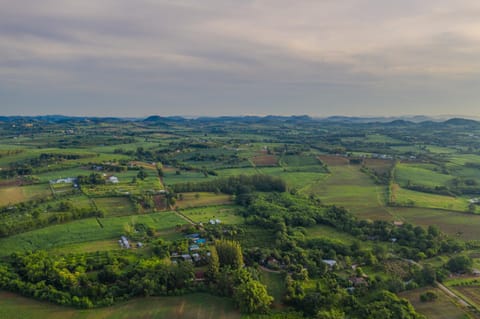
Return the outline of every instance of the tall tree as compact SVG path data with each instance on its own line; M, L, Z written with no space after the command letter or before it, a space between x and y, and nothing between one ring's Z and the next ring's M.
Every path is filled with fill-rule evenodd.
M235 269L237 269L243 266L243 256L240 244L236 241L222 239L222 240L215 240L215 246L218 253L219 260L220 266L230 266Z
M264 313L268 311L273 299L267 292L266 286L256 280L250 280L241 284L235 289L234 294L234 299L240 310L241 311L247 313Z

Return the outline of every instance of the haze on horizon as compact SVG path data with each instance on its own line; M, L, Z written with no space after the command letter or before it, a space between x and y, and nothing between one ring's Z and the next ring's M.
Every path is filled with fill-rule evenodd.
M388 1L376 0L316 1L310 0L288 1L284 0L244 1L213 0L197 1L110 0L100 1L19 0L15 1L0 0L0 115L35 115L48 114L140 117L152 114L177 115L307 114L314 116L344 115L359 116L392 116L410 114L436 115L451 114L480 117L480 2L476 0L422 0Z

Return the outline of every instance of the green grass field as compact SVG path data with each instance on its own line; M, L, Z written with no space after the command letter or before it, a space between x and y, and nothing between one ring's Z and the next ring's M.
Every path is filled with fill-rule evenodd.
M195 222L199 223L200 222L204 223L208 223L210 219L219 219L222 223L229 224L240 224L244 222L244 218L235 214L235 211L238 207L231 205L222 205L220 206L212 206L195 208L191 208L182 210L182 214L183 214Z
M352 242L359 241L354 237L346 233L338 231L332 227L324 225L316 225L316 226L305 228L306 232L305 238L309 239L312 238L322 238L330 240L338 241L344 243L348 245L354 243Z
M35 318L64 319L128 319L132 318L153 319L227 319L234 319L241 318L239 312L235 309L232 301L227 299L200 293L177 297L161 297L139 298L110 307L87 310L79 310L71 308L62 307L48 303L40 302L10 293L4 292L0 292L0 318L16 319Z
M135 214L135 209L132 203L128 198L124 197L106 197L104 198L95 198L94 201L97 207L102 210L106 212L106 216L123 216Z
M184 199L177 199L176 206L180 208L189 208L205 206L218 205L223 205L232 203L232 199L231 195L210 193L211 192L197 192L193 193L181 193L183 198Z
M313 184L301 192L317 194L326 204L334 204L339 206L343 206L362 218L383 219L391 219L392 217L389 212L388 208L385 207L386 187L382 185L376 185L370 177L360 171L360 165L341 165L335 166L331 165L329 168L331 172L329 176L324 180L320 180L319 183Z
M0 245L2 248L0 251L0 256L6 256L16 251L20 251L42 249L49 249L61 247L68 245L109 239L118 237L124 233L124 226L132 221L154 227L156 229L165 229L172 228L179 224L185 224L185 221L179 217L173 212L162 212L151 214L120 217L100 218L103 228L98 224L97 220L93 218L74 221L64 224L52 226L0 239Z
M262 270L261 273L261 282L267 286L267 290L270 296L274 297L274 302L273 300L274 307L282 307L282 300L285 293L285 286L284 277L282 274Z
M428 288L422 288L400 293L400 296L409 300L417 311L427 317L427 319L458 319L471 318L466 316L467 312L462 308L458 306L447 296L438 288L426 287ZM424 292L429 290L434 291L438 295L438 299L432 302L420 302L420 294L424 293Z
M468 199L464 198L459 198L434 194L424 193L396 187L395 194L395 202L400 205L413 206L418 207L431 208L451 210L455 211L464 212L468 210Z
M207 181L211 179L212 178L216 178L213 176L205 177L203 173L194 171L182 171L181 170L180 175L177 175L175 170L171 171L169 170L165 170L163 179L165 184L168 185L172 185L180 183L193 182L198 182Z
M400 163L396 165L395 172L395 178L396 182L403 186L407 185L409 182L413 185L420 185L432 187L439 186L443 186L447 185L448 181L452 180L453 176L433 171L429 165L417 164L410 164Z
M415 225L418 225L426 227L433 224L438 226L441 230L449 235L466 240L479 240L478 231L480 227L480 216L471 214L442 210L423 208L400 208L396 207L391 209L391 212L397 219L404 220Z
M76 177L80 175L88 175L93 171L79 167L74 167L76 168L72 168L63 170L59 170L51 171L35 175L39 180L41 182L48 182L51 180L59 179L61 178Z

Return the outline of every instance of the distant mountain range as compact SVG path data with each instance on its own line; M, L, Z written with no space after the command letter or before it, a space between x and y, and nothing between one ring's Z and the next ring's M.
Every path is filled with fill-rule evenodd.
M443 123L451 125L465 125L480 124L480 118L476 117L448 116L426 116L422 115L404 116L382 117L361 117L341 116L319 117L311 117L307 115L295 116L279 116L275 115L259 116L230 116L208 117L195 117L189 118L181 116L165 116L153 115L146 118L99 117L86 117L55 115L44 115L40 116L0 116L0 122L23 121L45 121L53 123L72 122L106 122L137 121L153 125L166 125L191 121L208 122L229 122L262 123L281 122L290 123L315 122L342 123L360 124L377 123L382 123L394 125L404 125L427 122L436 123Z

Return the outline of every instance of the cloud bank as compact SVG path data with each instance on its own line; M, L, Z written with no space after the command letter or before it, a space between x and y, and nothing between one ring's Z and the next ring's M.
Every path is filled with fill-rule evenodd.
M217 1L105 0L95 1L21 0L13 1L3 0L0 6L0 114L49 114L140 116L151 114L180 114L203 115L238 114L385 115L412 114L462 114L479 116L480 82L480 2L467 0L385 1L381 0Z

